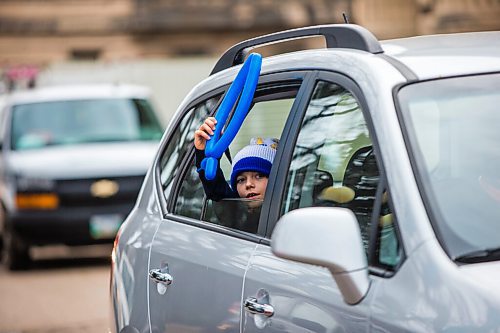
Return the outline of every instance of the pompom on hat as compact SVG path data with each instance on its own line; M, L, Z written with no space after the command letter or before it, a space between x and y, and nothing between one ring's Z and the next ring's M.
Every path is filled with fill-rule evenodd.
M279 140L275 138L262 138L259 137L250 139L250 144L241 149L235 156L233 160L230 182L232 188L236 191L236 179L239 174L246 171L252 171L261 173L267 176L269 176Z

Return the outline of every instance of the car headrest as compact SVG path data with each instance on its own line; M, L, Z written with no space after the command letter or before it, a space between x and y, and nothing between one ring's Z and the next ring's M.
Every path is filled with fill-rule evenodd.
M337 187L330 186L323 189L319 195L319 199L332 202L339 203L347 203L353 200L355 196L355 191L350 188L345 186Z

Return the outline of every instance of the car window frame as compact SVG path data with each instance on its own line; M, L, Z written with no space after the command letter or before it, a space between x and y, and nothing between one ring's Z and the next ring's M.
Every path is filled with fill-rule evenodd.
M0 152L2 151L4 147L4 143L6 139L5 135L7 131L7 115L8 107L4 106L0 108Z
M258 228L257 233L253 234L208 222L174 214L175 204L177 200L182 182L192 163L195 151L193 146L190 151L186 152L180 161L178 172L173 181L172 188L167 200L162 194L162 188L160 178L161 168L160 164L161 158L172 138L173 134L190 109L220 94L224 94L229 89L230 83L228 83L196 97L184 107L183 111L177 115L172 126L169 127L169 135L161 142L159 153L155 162L155 168L156 190L160 205L160 210L163 220L170 220L191 225L209 230L226 234L230 236L241 238L257 242L261 242L264 236L267 221L266 204L269 200L265 200L263 205ZM275 84L301 81L298 91L282 132L281 139L288 135L289 129L287 126L291 125L290 119L293 119L298 112L300 107L304 107L303 98L305 96L304 91L306 84L306 79L310 76L309 71L280 71L262 74L259 78L257 90L261 87ZM265 196L270 195L269 189L273 187L275 180L270 177ZM270 174L277 173L277 168L274 164ZM216 106L210 115L213 116L218 108ZM222 97L218 103L222 102ZM204 196L204 204L206 199Z
M374 210L372 213L372 224L377 217L374 213L380 208L378 205L381 200L381 195L379 187L388 188L387 178L379 144L377 132L375 128L367 101L361 89L353 79L341 73L332 71L320 70L310 71L309 80L304 84L307 89L301 101L300 113L296 114L294 119L289 119L287 136L282 138L286 144L277 153L270 178L274 176L275 180L272 185L271 200L268 201L268 208L267 220L265 224L266 228L262 243L270 246L271 242L272 232L281 215L281 206L285 195L287 175L277 176L278 165L288 170L291 162L294 148L298 138L302 122L307 111L307 105L309 104L316 86L319 81L324 81L339 85L349 91L357 101L361 108L362 113L369 131L376 160L379 170L379 183L377 187L377 193L374 204ZM389 202L395 216L395 227L397 240L401 251L401 257L399 262L392 271L373 264L373 261L368 262L370 274L385 277L389 277L395 274L404 262L405 258L404 246L397 221L397 213L392 204L391 193L389 189ZM370 228L369 241L369 259L375 258L375 253L370 252L376 250L375 245L371 246L371 240L377 238L377 233L373 235L373 232L379 229L374 227Z
M298 95L298 91L303 82L295 79L296 80L278 80L264 83L258 86L251 108L256 104L266 102L280 100L284 98L293 98L294 101ZM178 207L177 206L184 182L189 173L191 172L194 165L195 154L195 150L193 147L185 156L185 161L183 158L180 163L183 169L183 174L179 174L179 178L175 179L172 189L172 197L171 210L173 214L183 216L175 212ZM204 214L206 212L209 199L205 195L202 200L202 207L200 211L200 219L207 223L211 223L208 220L203 220ZM289 97L289 96L293 90L298 90L293 97ZM227 158L226 154L223 154L222 159ZM221 103L221 99L215 109L218 109L218 105ZM214 116L213 112L210 116ZM189 218L187 215L183 217ZM288 119L289 115L285 118Z
M11 134L12 128L11 124L12 120L12 110L15 104L9 104L8 106L4 107L2 116L3 120L2 145L2 149L8 151L12 151L11 146Z
M380 170L379 181L377 186L373 212L372 212L370 229L369 234L368 262L370 275L371 274L382 277L392 277L399 269L406 259L404 248L398 222L397 215L394 208L392 196L387 179L386 174ZM380 258L376 256L379 244L378 240L381 229L379 222L380 214L382 207L382 198L384 191L388 191L388 199L387 203L394 217L394 222L393 220L395 235L399 244L400 260L394 267L387 266L380 262ZM376 156L377 162L382 159Z

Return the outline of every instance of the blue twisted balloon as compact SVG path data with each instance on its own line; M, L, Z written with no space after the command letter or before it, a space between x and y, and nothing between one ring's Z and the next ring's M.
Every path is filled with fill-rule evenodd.
M257 85L262 63L262 56L257 53L252 53L246 60L224 97L217 113L215 117L217 121L213 136L207 141L205 151L205 157L201 163L201 169L205 169L205 179L212 180L215 178L219 160L231 143L239 130L249 110ZM241 96L233 116L223 135L221 136L221 131L228 118L230 113L238 99L241 92Z

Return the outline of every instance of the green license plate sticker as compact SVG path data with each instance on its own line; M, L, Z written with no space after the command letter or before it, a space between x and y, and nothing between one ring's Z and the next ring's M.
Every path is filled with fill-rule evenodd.
M105 214L101 215L95 215L90 218L89 225L90 233L91 237L95 239L114 238L120 226L123 221L123 216L120 214Z

